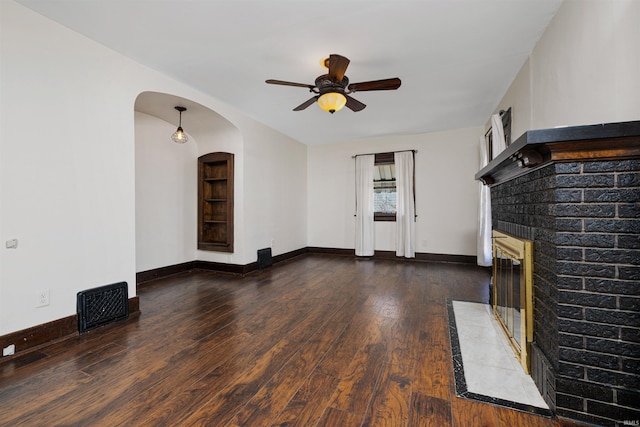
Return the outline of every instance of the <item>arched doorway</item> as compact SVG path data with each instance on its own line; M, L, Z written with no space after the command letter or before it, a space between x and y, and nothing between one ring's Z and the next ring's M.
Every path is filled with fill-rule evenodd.
M180 264L197 259L197 198L197 159L200 155L215 151L225 151L241 154L242 138L236 126L216 112L196 102L173 95L155 92L142 92L135 101L135 156L136 256L136 273ZM177 126L179 113L174 106L182 106L187 109L182 115L182 125L190 140L185 144L176 144L170 139Z

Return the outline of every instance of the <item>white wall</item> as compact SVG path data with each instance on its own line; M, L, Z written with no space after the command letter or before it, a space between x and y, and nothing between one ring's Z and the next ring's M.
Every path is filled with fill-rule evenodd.
M310 246L353 249L355 237L355 164L352 156L356 154L405 150L413 149L418 150L416 157L416 212L418 216L416 224L416 252L457 255L475 255L478 194L478 185L473 176L479 168L478 140L483 131L481 127L434 133L380 138L344 143L308 147L309 202L308 239ZM395 222L375 222L375 250L395 250Z
M252 129L259 137L245 140L245 190L244 197L246 221L246 240L253 243L245 248L245 259L251 262L257 260L257 249L272 247L272 254L276 255L307 247L307 153L308 147L282 135L266 127L256 123Z
M197 168L198 146L192 135L188 144L179 145L172 142L169 137L175 130L175 126L153 116L135 112L135 201L136 235L136 272L192 261L196 258L197 219Z
M0 335L74 314L77 291L120 281L128 281L130 295L135 295L134 202L133 87L122 83L139 73L138 69L114 54L12 2L1 1L1 18L0 130L0 198L3 202L0 230L2 241L12 238L19 239L18 249L1 249L0 290ZM35 309L36 291L50 289L50 306Z
M234 182L235 192L234 209L234 253L230 254L210 251L197 251L197 260L236 264L247 264L257 260L257 249L272 247L272 254L276 255L296 250L306 246L307 208L306 166L307 146L259 123L253 121L244 123L241 136L232 129L215 126L208 132L201 132L198 137L199 156L214 151L223 151L234 153Z
M504 96L495 112L496 114L499 110L511 108L512 123L511 128L511 141L513 142L525 132L532 129L531 94L531 88L530 67L529 58L525 63L514 80ZM486 125L486 129L491 128L491 118L489 117Z
M640 2L636 0L566 0L561 7L535 47L529 59L495 111L513 106L514 139L527 130L567 125L571 126L635 120L640 119L640 26Z
M120 281L128 281L130 297L136 295L136 168L135 115L133 111L137 96L146 91L172 94L192 100L218 113L234 125L247 147L260 147L265 152L283 153L282 159L306 159L306 147L259 124L212 97L136 63L9 0L0 1L0 241L16 238L20 241L17 249L0 249L0 336L5 334L75 314L75 300L77 291ZM306 192L303 190L298 194L304 200L293 202L293 210L284 210L275 202L283 197L279 189L268 186L255 178L259 175L251 171L244 180L242 143L235 173L240 173L241 189L236 188L236 247L241 249L233 255L232 263L245 264L255 260L255 251L264 245L263 233L283 244L283 250L302 247L306 239ZM283 171L280 158L265 156L249 163L254 168L258 162L267 171L279 171L274 183L286 182L285 191L297 191L304 183L306 163ZM173 258L172 264L188 257L188 234L165 236L163 245L174 237L182 248L165 248L140 260L141 267L158 266ZM146 138L165 131L167 126L139 115ZM50 306L35 308L37 290L50 289ZM168 152L157 153L165 166L179 170L184 159L179 155L171 165L166 156ZM277 218L267 224L257 221L258 212L251 212L245 220L245 203L258 210L260 217ZM274 201L257 205L251 200L269 190ZM171 213L172 218L155 218L154 221L177 221L180 212ZM141 141L140 154L152 155L150 148ZM177 192L182 184L164 182ZM205 136L197 136L199 143L207 144ZM148 204L143 208L150 212L154 208Z

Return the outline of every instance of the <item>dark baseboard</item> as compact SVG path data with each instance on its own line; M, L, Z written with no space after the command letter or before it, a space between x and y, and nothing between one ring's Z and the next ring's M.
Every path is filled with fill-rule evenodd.
M373 256L369 257L360 257L358 258L373 259L382 259L402 261L417 261L440 262L449 263L476 264L476 256L438 254L424 253L416 253L414 258L406 258L396 256L395 251L375 251ZM319 247L307 247L307 253L320 253L347 256L355 256L355 249L349 249L327 248Z
M324 247L306 247L307 253L324 254L328 254L344 256L355 256L355 249L328 248Z
M245 265L221 263L208 261L197 260L159 268L136 273L137 283L138 287L143 287L147 282L196 269L241 275L245 275L258 270L258 262L253 262ZM273 264L281 263L302 255L309 253L306 247L286 253L277 255L273 257Z
M78 319L76 314L18 331L7 334L0 337L0 348L5 348L11 344L15 344L15 355L5 357L0 359L0 363L35 349L52 342L66 339L70 337L78 335ZM129 318L137 317L140 315L139 302L139 297L137 296L128 299Z
M136 281L138 288L142 284L146 282L160 278L166 277L183 272L191 270L197 268L196 265L197 261L191 261L183 263L169 266L163 267L145 271L136 273Z
M77 315L74 314L63 318L4 335L0 337L0 347L5 348L11 344L15 344L15 353L18 354L51 341L57 340L70 335L78 334L78 326Z
M251 270L250 265L255 264L255 270L257 267L257 262L255 263L244 265L234 264L228 264L215 262L205 261L194 261L194 265L196 269L226 273L242 275L246 274Z
M421 261L437 262L450 263L457 263L477 265L477 256L459 255L438 254L422 253L416 253L416 260Z
M258 270L258 262L253 262L245 265L221 263L208 261L197 260L136 273L138 287L143 287L147 282L196 269L241 275L245 275ZM476 256L417 253L415 257L410 259L396 256L394 251L376 251L372 257L357 257L365 259L378 259L404 261L419 261L453 263L476 264ZM355 257L355 249L317 247L307 247L273 256L273 265L307 254L326 254Z
M140 311L139 296L135 296L128 299L129 318L133 317L137 317L140 315Z
M256 262L245 266L241 265L221 263L206 261L195 260L187 262L158 268L144 271L136 273L137 288L142 288L154 280L168 277L193 270L202 270L243 275L252 270L251 268L252 264L258 267Z
M273 257L273 263L281 263L305 254L308 253L308 248L305 247L300 249L283 254L277 255Z
M245 275L258 270L258 265L257 261L244 265L237 265L218 263L203 261L195 261L197 267L196 268L205 270ZM307 248L302 248L297 250L273 256L272 261L273 265L280 263L285 262L293 258L303 255L307 253Z

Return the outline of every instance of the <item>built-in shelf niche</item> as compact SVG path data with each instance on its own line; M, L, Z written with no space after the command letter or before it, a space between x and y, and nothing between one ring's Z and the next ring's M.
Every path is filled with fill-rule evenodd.
M233 252L234 228L233 222L234 212L234 188L233 184L234 168L234 157L233 153L215 152L198 157L198 249L212 251Z

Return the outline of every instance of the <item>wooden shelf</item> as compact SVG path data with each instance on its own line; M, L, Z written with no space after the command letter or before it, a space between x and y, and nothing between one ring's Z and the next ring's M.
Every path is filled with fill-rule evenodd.
M233 252L233 239L234 231L233 226L234 204L233 176L234 172L234 155L230 153L216 152L201 156L198 160L198 249L205 250L227 252Z

